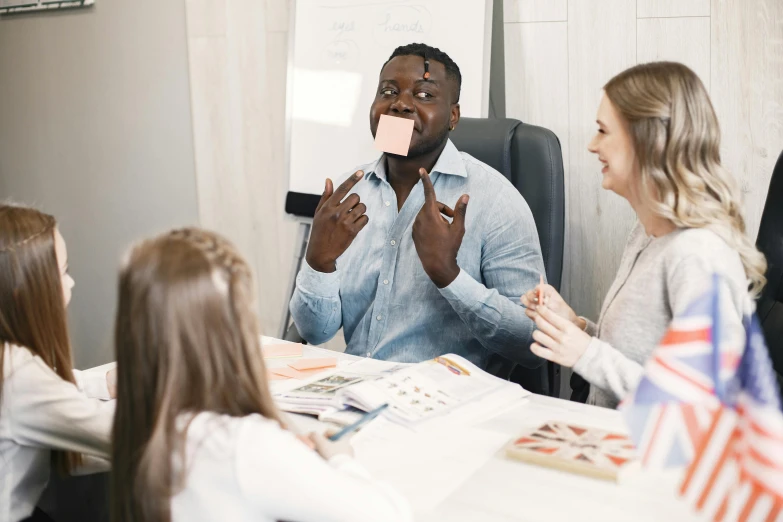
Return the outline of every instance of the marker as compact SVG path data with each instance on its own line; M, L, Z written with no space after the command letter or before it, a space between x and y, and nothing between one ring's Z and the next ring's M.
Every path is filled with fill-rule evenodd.
M345 427L336 433L327 438L331 441L336 441L348 434L354 431L377 416L388 407L388 403L383 405L365 414L357 421Z

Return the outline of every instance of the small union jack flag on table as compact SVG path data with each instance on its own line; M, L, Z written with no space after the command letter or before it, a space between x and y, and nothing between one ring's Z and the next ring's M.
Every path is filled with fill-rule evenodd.
M716 275L711 291L691 305L682 316L674 318L669 330L645 367L645 375L638 388L622 405L634 439L641 454L643 467L687 466L679 493L699 511L708 514L714 521L783 521L783 417L778 389L761 330L755 317L744 318L746 340L741 355L722 336L719 312L720 284Z

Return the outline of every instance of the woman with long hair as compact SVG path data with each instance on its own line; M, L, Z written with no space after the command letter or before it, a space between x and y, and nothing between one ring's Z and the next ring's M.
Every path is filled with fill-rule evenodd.
M120 274L115 336L118 371L116 416L113 431L111 498L113 522L230 521L398 521L411 520L406 502L389 488L372 481L362 467L350 457L350 445L329 442L321 436L312 436L318 454L283 427L268 386L253 302L253 286L250 268L228 241L213 233L193 228L177 230L143 242L133 248Z
M719 275L720 314L721 328L729 342L741 347L744 337L742 318L753 310L752 297L758 294L765 283L766 261L747 235L741 209L739 186L720 162L720 131L715 113L703 83L690 69L680 63L658 62L634 66L608 81L597 114L598 131L588 147L602 164L602 187L627 199L639 219L629 236L617 275L605 299L597 325L577 315L551 286L541 285L521 298L537 328L531 350L542 358L573 368L572 388L578 397L580 376L589 384L588 403L613 407L640 382L644 364L674 318L711 287L713 274ZM544 307L536 298L540 289Z
M30 520L47 519L35 506L49 479L50 459L61 472L70 472L82 463L82 453L108 458L113 407L96 399L109 399L112 373L83 373L72 369L72 358L66 319L66 310L74 283L69 274L66 245L53 217L31 208L2 204L0 208L0 340L3 344L0 354L0 467L0 520L16 522L36 513Z

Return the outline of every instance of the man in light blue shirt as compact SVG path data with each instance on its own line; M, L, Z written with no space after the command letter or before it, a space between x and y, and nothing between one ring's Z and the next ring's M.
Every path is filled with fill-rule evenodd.
M374 137L381 114L414 120L414 131L407 157L386 153L376 161L362 166L335 191L329 179L314 218L310 242L289 308L300 333L309 343L320 344L330 340L342 326L347 344L346 353L402 362L417 362L447 353L459 354L482 368L507 378L513 362L532 368L543 362L529 351L534 326L519 303L520 296L537 285L544 268L536 226L530 208L514 186L499 172L454 147L447 134L459 123L460 70L445 53L420 43L397 48L381 70L377 94L370 111L371 130ZM441 201L457 202L453 210Z

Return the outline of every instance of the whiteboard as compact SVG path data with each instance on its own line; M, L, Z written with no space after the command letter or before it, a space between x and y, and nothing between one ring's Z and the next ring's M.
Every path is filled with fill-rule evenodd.
M446 52L458 65L462 74L461 115L467 117L486 117L488 111L492 0L296 0L293 5L286 110L289 188L288 201L293 195L321 195L326 177L337 178L359 165L375 160L381 154L374 148L369 122L369 111L374 97L381 68L396 47L416 42L425 43Z

